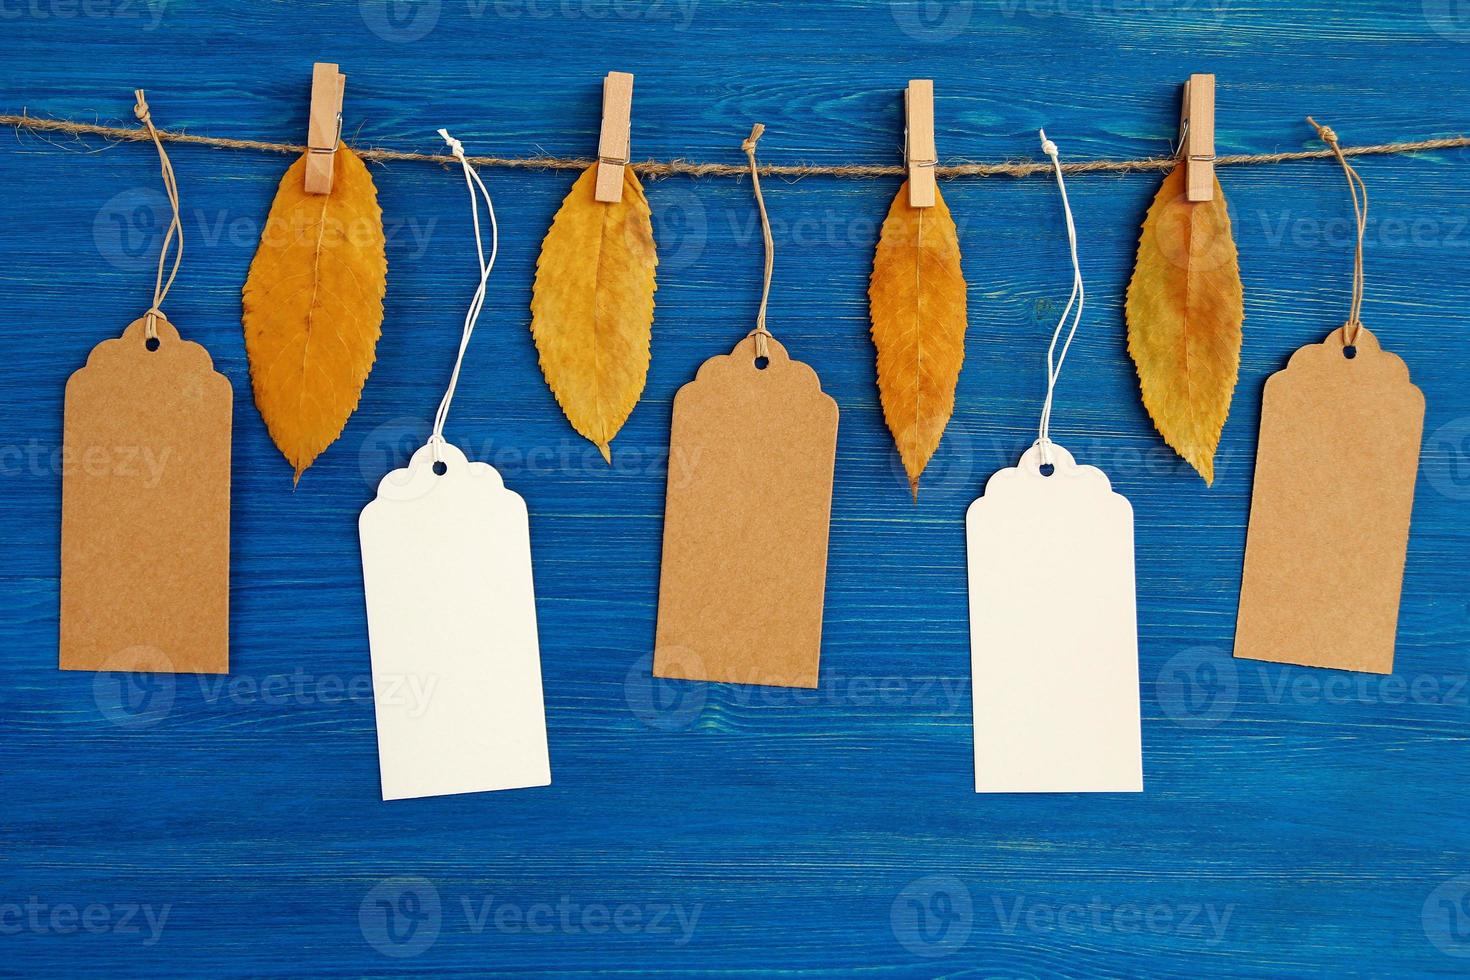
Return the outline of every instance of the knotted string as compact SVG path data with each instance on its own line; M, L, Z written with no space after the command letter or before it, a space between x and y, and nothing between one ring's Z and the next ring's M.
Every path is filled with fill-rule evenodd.
M146 128L159 154L163 184L172 209L172 218L165 236L159 259L152 305L145 315L145 338L150 341L157 338L156 320L162 316L161 305L174 281L182 258L183 242L179 198L174 170L152 121L144 90L135 90L135 115ZM166 280L163 274L170 246L174 246L173 263Z
M1063 204L1073 272L1072 292L1055 328L1047 354L1047 388L1040 419L1038 442L1042 465L1052 464L1049 431L1055 389L1063 363L1079 325L1085 303L1085 291L1078 256L1076 231L1056 145L1046 137L1045 131L1039 131L1043 153L1050 157ZM1057 344L1069 315L1072 321L1059 355L1056 355Z
M1363 255L1366 224L1368 213L1368 199L1365 185L1356 171L1348 162L1340 146L1337 135L1330 127L1320 125L1310 116L1306 119L1316 130L1320 139L1327 143L1342 166L1347 177L1355 213L1357 230L1352 293L1349 316L1344 328L1345 346L1353 346L1356 342L1358 333L1362 328L1360 317L1364 288L1364 266Z
M765 253L763 287L756 325L752 334L755 338L756 357L769 357L768 340L771 336L766 323L768 300L772 279L774 246L771 229L760 186L759 171L756 160L756 146L764 131L764 126L756 122L749 137L742 143L742 149L747 156L754 194L761 218Z
M466 313L458 352L449 383L437 410L430 442L435 463L441 463L441 448L444 442L443 432L459 378L466 350L485 300L488 279L498 253L498 228L491 198L484 184L465 156L462 144L448 134L444 128L439 133L462 166L472 208L472 218L480 275L477 287ZM476 190L483 199L489 216L492 243L488 262L484 253Z

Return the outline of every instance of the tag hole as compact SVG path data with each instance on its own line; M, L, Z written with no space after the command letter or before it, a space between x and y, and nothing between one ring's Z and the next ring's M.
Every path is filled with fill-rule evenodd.
M1039 468L1039 473L1044 477L1050 477L1055 472L1055 468L1054 464L1048 463L1044 463Z
M432 463L432 472L438 476L444 476L447 472L447 465L443 460Z
M156 337L148 338L145 342L145 347L148 351L153 352L158 350L160 346L160 340Z
M1346 345L1343 349L1343 354L1345 358L1352 359L1356 357L1357 353L1357 349L1355 345Z
M754 363L755 367L759 370L765 370L769 364L769 358L765 356L759 356L755 358Z

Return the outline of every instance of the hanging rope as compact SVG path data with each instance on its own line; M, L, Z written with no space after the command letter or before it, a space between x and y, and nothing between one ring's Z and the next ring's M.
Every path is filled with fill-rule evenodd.
M32 132L100 136L121 141L148 139L147 135L129 128L34 117L23 114L0 114L0 124ZM758 169L761 176L795 179L810 176L864 179L907 176L903 165L861 165L766 164ZM743 176L749 169L738 165L679 160L667 161L649 160L630 164L641 177L653 179L670 176ZM1024 162L974 162L935 166L938 178L1007 176L1021 177L1051 174L1050 163ZM299 155L307 150L304 145L159 131L158 136L162 141L217 148ZM1105 173L1158 172L1169 171L1179 163L1174 156L1126 160L1096 160L1065 163L1062 170L1069 175ZM584 170L597 161L583 158L467 156L473 166L531 170ZM1353 147L1339 151L1346 156L1397 154L1470 147L1470 136L1454 136ZM1215 166L1262 165L1335 157L1333 149L1217 156ZM368 147L354 150L361 159L372 162L411 161L444 164L444 155Z
M1043 153L1050 158L1063 204L1073 272L1072 292L1056 326L1047 353L1047 389L1040 418L1038 443L1042 465L1052 464L1049 431L1055 389L1063 363L1080 323L1085 303L1085 291L1079 263L1076 231L1056 144L1047 138L1044 130L1039 130ZM1058 341L1070 314L1073 318L1059 356L1055 356Z
M755 338L756 357L769 357L768 340L770 336L766 323L768 300L772 280L774 244L769 220L759 182L759 170L756 160L756 146L764 131L763 125L756 122L749 137L742 143L742 149L747 155L753 190L760 214L764 241L764 270L762 291L755 329L752 333Z
M434 463L442 463L441 450L444 443L443 432L460 375L465 354L485 299L488 279L498 254L498 227L491 197L478 174L470 164L464 153L462 144L440 128L439 133L462 166L471 205L473 227L480 273L478 284L465 316L460 344L449 383L437 410L430 439ZM480 197L484 200L491 226L491 248L488 261L484 252L478 208Z
M152 303L145 316L145 338L150 341L157 340L156 320L163 316L161 306L176 277L182 257L183 243L179 198L175 174L158 132L153 124L144 91L139 89L135 91L135 115L146 128L146 132L156 147L160 160L162 179L172 210L172 217L161 248ZM174 253L173 263L166 280L163 271L172 245Z
M1368 199L1365 185L1356 170L1348 163L1334 130L1319 124L1310 116L1306 119L1316 130L1320 138L1329 145L1344 170L1349 186L1356 219L1356 239L1352 294L1348 319L1344 327L1345 346L1354 346L1362 326L1360 317L1364 288L1364 241L1368 210Z

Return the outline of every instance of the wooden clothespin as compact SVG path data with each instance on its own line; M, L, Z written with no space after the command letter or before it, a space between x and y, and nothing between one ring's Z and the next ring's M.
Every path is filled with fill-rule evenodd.
M314 63L313 72L307 142L308 152L305 170L305 191L311 194L329 194L332 188L337 147L340 141L346 77L335 63Z
M596 180L595 199L600 202L613 203L621 201L624 177L624 168L630 161L630 123L632 92L634 75L623 72L609 72L603 82L603 109L598 152L598 171Z
M1215 176L1215 74L1192 74L1184 85L1181 109L1181 153L1184 167L1188 202L1210 201L1214 198Z
M933 80L910 80L905 91L905 163L908 171L909 203L911 207L924 208L935 206L937 153L935 141Z

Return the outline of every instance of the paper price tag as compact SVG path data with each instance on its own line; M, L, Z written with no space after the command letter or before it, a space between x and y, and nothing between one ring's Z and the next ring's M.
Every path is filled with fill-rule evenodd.
M227 673L229 669L229 587L232 388L200 344L182 340L173 324L156 316L156 339L148 341L144 317L131 323L120 338L102 341L67 382L64 428L59 664L62 669L136 672Z
M1141 791L1142 775L1132 508L1099 468L1076 464L1069 452L1052 442L1052 475L1042 475L1039 445L1026 450L1017 466L995 473L967 513L967 529L976 791L984 793Z
M1370 330L1359 329L1352 357L1346 357L1344 330L1335 330L1324 342L1300 348L1265 387L1235 645L1237 658L1382 673L1392 673L1396 628L1425 409L1424 398L1401 359L1383 350Z
M373 677L382 791L384 800L548 785L550 777L527 513L523 498L506 488L493 466L468 460L455 446L441 443L442 474L436 473L432 447L419 448L406 468L393 471L381 481L376 499L365 507L359 520Z
M784 347L771 338L765 365L759 366L754 338L748 336L730 354L710 358L676 395L669 455L681 464L669 469L654 672L659 677L810 688L817 687L838 412L810 366L791 360Z

